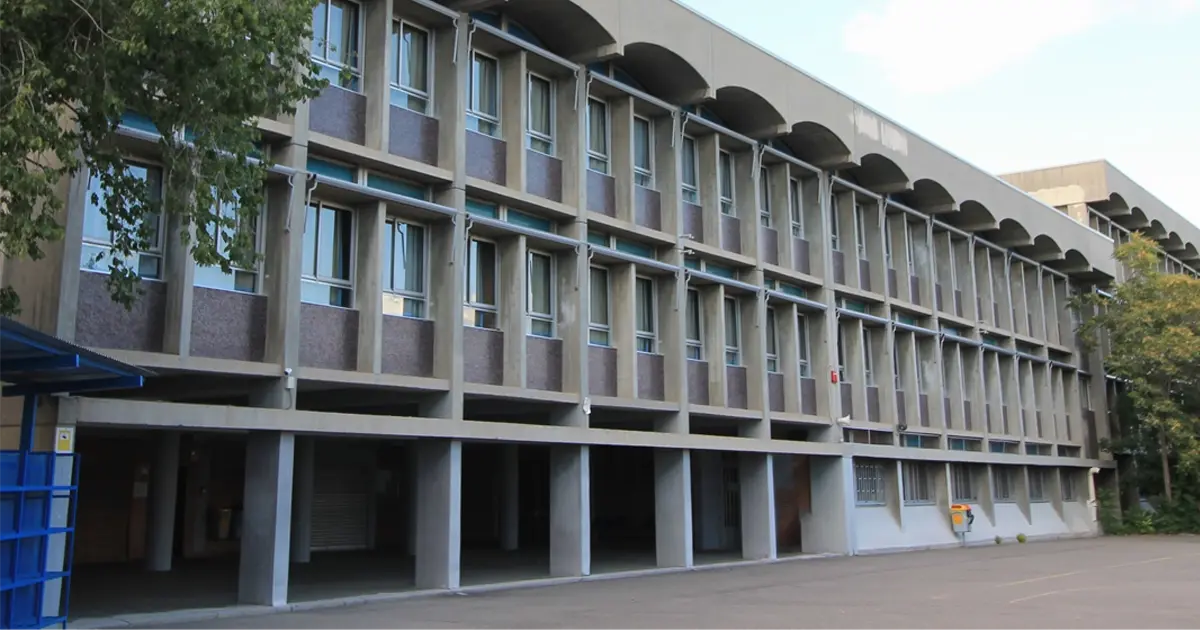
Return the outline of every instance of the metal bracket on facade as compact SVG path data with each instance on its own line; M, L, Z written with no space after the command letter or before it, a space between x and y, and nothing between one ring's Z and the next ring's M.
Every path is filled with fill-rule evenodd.
M312 195L318 183L316 173L306 173L305 208L311 205ZM291 232L292 213L289 208L285 225L285 232ZM289 186L294 189L294 184L289 177Z
M470 19L470 27L467 34L467 43L466 47L468 51L472 50L473 36L478 27L477 23L474 19ZM456 39L457 37L457 28L456 30ZM457 45L455 49L457 51Z
M672 127L671 142L670 146L674 147L681 143L684 130L684 126L681 119L681 110L676 109L671 111L672 121ZM677 138L679 138L679 142L677 142Z
M452 19L452 27L454 34L452 53L452 65L457 65L458 55L459 29L459 22L457 17Z

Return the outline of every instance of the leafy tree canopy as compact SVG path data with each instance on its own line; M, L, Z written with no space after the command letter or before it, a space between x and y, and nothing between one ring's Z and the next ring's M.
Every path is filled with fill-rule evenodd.
M293 113L295 103L313 97L325 82L317 78L303 41L311 36L312 0L4 0L0 20L0 253L10 259L41 259L45 242L62 238L62 199L54 193L63 177L81 167L97 176L106 196L101 208L113 241L108 286L115 300L128 306L137 294L135 253L153 239L159 216L173 217L181 244L191 247L197 263L222 267L252 265L255 254L250 230L237 229L253 220L262 204L265 166L253 157L259 136L255 119ZM115 128L130 110L148 118L163 133L159 145L164 175L161 196L156 186L126 169ZM15 310L19 297L7 286L0 297L0 309Z

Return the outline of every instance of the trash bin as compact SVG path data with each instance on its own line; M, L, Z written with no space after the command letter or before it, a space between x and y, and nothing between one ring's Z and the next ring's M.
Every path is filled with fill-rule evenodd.
M959 534L964 534L970 532L974 519L971 507L966 504L954 504L950 506L950 515L954 533Z

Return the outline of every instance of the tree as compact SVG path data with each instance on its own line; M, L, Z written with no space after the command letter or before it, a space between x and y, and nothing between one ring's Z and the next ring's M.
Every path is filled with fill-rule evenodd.
M1105 338L1109 351L1105 361L1106 372L1120 379L1129 404L1120 435L1113 445L1136 459L1150 454L1158 460L1163 495L1169 503L1176 498L1175 479L1185 480L1187 494L1197 493L1200 477L1200 369L1200 280L1183 275L1161 272L1155 243L1141 234L1134 234L1129 242L1117 247L1114 256L1128 271L1125 281L1115 285L1109 294L1093 293L1077 297L1073 306L1092 315L1080 326L1080 334L1092 346Z
M63 237L60 216L64 201L54 193L59 180L82 167L97 178L104 193L102 212L112 237L107 284L113 299L129 307L137 293L137 270L131 255L149 243L160 216L169 218L181 245L190 247L198 264L229 268L254 264L252 231L240 228L253 222L263 201L262 185L267 166L254 157L259 136L255 119L293 113L295 103L314 97L326 81L317 78L304 42L310 38L314 0L5 0L0 18L0 254L9 259L40 259L44 243ZM145 117L163 132L158 143L164 176L161 188L127 168L115 128L128 111ZM10 286L0 290L0 308L16 309L19 299ZM94 186L92 203L101 203Z

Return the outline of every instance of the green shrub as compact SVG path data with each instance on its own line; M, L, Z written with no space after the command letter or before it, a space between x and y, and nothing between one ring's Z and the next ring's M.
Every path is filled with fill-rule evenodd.
M1027 538L1025 534L1021 533L1019 533L1016 537L1017 542L1022 544L1026 542Z
M1003 540L1001 536L997 535L994 539L995 544L998 545L1002 544Z

